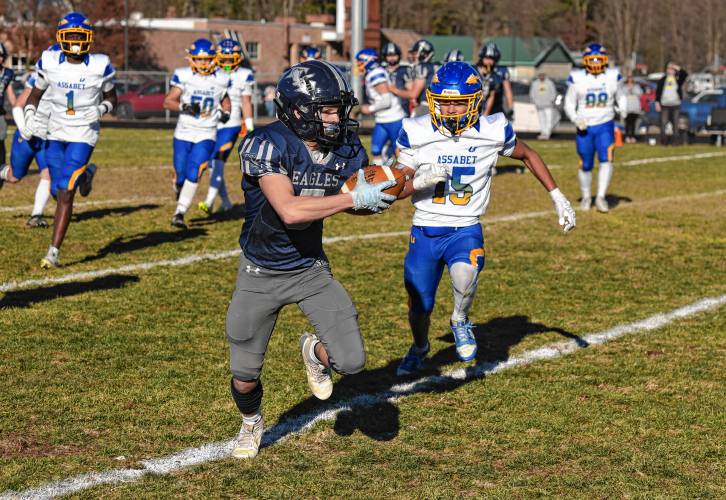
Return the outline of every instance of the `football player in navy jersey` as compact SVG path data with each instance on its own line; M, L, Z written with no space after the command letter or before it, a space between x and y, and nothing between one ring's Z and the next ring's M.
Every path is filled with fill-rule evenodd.
M284 305L297 304L315 328L317 335L306 333L299 340L310 388L318 399L327 399L332 393L331 369L343 374L357 373L364 368L365 354L354 304L342 285L333 278L322 244L323 218L350 210L384 211L395 198L382 192L393 185L393 180L372 185L365 181L361 168L368 164L368 157L356 134L357 123L349 118L350 110L358 104L347 81L335 67L324 61L313 60L298 64L286 71L278 82L275 101L278 121L254 130L239 146L246 214L240 239L242 251L235 290L227 312L226 333L230 346L231 394L244 420L232 455L238 458L251 458L257 455L263 430L263 421L260 409L263 392L260 377L266 349L280 310ZM340 190L346 179L357 172L358 183L350 193L341 194Z

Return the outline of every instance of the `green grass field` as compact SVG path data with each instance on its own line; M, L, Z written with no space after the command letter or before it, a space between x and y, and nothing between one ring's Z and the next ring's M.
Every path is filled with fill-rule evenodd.
M234 257L143 270L134 265L235 250L241 224L240 175L235 161L228 162L227 181L237 208L231 215L209 220L192 208L189 231L181 232L168 225L174 208L171 186L171 131L105 130L92 160L100 166L91 197L79 201L61 256L62 267L47 273L37 266L50 241L50 231L24 228L38 176L0 190L0 286L14 281L20 284L0 296L0 496L86 473L141 468L144 461L232 438L239 429L240 417L230 397L224 319L237 268ZM213 497L457 498L462 497L655 497L722 498L726 496L725 308L715 308L647 332L630 335L565 356L485 376L421 389L398 399L356 405L264 449L255 460L242 462L226 458L125 482L102 484L73 494L82 498ZM501 158L484 227L488 254L471 318L477 325L480 364L501 362L542 346L598 332L726 293L726 152L706 146L663 148L637 145L618 149L609 215L578 212L578 229L565 236L558 229L549 197L531 175L518 175L515 161ZM300 333L311 328L295 307L284 309L265 358L263 411L268 428L335 406L361 394L381 394L396 384L395 368L410 344L401 268L408 239L401 235L330 243L326 248L333 270L357 303L368 357L365 373L337 379L333 399L323 404L310 396L297 346ZM412 213L411 204L403 200L384 215L368 217L336 216L326 221L326 237L407 231ZM444 279L432 323L430 376L459 368L448 327L452 292ZM566 141L534 142L574 205L578 197L574 143ZM22 282L130 266L130 270L68 278L66 282ZM205 177L198 198L207 193Z

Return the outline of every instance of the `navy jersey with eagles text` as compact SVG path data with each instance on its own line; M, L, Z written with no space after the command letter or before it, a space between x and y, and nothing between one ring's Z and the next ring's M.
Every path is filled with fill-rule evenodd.
M327 196L338 194L345 181L355 172L368 164L368 156L354 133L348 142L353 145L344 145L315 159L301 140L281 122L277 121L256 129L245 137L239 148L241 167L243 174L242 186L245 194L245 218L240 239L240 245L246 257L255 264L268 269L291 270L310 267L320 260L327 260L322 245L323 220L292 226L285 225L266 198L259 185L259 178L266 175L285 175L291 180L295 196Z

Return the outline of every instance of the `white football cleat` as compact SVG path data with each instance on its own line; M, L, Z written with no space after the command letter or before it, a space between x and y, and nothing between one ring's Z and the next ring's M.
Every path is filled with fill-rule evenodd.
M257 456L261 441L264 429L264 418L261 416L258 422L252 425L248 425L243 422L236 441L235 446L232 452L232 456L239 459L253 458Z
M332 395L333 389L333 385L329 370L312 356L312 350L315 344L319 341L316 335L309 333L304 333L300 339L300 345L302 356L306 370L307 380L310 388L314 396L321 400L326 400Z
M580 203L580 209L586 211L590 210L592 203L592 197L590 196L583 196Z
M609 211L609 205L607 201L604 197L596 197L595 201L595 205L598 212L604 213L608 213Z
M46 269L57 268L59 265L59 250L54 248L51 246L48 251L45 257L41 259L40 266L42 269Z

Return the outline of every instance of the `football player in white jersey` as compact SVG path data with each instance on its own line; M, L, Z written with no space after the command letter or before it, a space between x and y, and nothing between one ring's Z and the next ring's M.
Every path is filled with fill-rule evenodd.
M35 136L35 120L41 99L46 95L50 106L45 155L50 170L51 193L57 200L52 241L46 256L41 261L41 268L58 267L59 250L70 222L76 186L82 196L87 196L91 189L91 182L96 169L89 161L99 136L101 116L111 111L116 103L116 93L113 81L115 71L107 55L90 53L93 36L93 27L83 14L74 12L65 16L58 25L56 38L61 50L45 50L36 65L37 79L24 108L25 133Z
M374 49L366 48L359 51L356 55L356 73L365 75L365 88L369 103L361 106L362 114L375 114L375 125L372 132L371 143L371 154L373 158L373 163L379 165L383 164L382 152L385 144L390 141L394 145L399 133L404 113L399 100L390 90L393 85L387 70L378 64L378 53Z
M579 69L572 71L568 79L569 86L565 98L565 112L577 128L576 147L581 160L579 179L582 197L581 208L587 211L591 206L591 179L595 153L598 155L599 163L598 185L595 203L597 210L604 213L610 211L605 197L613 173L614 127L615 107L616 103L621 113L625 111L626 97L622 90L622 78L618 70L608 68L608 55L604 47L596 43L590 43L583 53L583 64L585 69Z
M48 228L48 223L43 217L43 211L50 197L50 175L45 157L44 145L47 135L48 121L50 117L49 93L45 93L38 106L34 119L34 132L29 132L25 124L23 110L37 79L37 74L33 71L25 81L25 88L17 98L16 104L13 108L12 113L17 127L13 137L10 158L10 165L5 175L9 183L16 183L26 176L34 159L39 168L40 178L35 195L33 208L30 217L26 223L27 227L42 228ZM56 44L47 50L60 50L60 46Z
M192 202L202 174L207 168L214 149L218 123L229 120L230 101L227 93L230 86L230 73L216 69L216 49L213 43L206 39L196 39L187 51L189 66L176 69L171 79L171 88L164 101L164 108L180 112L173 140L173 160L175 172L175 189L177 196L177 207L171 221L172 226L185 229L184 216Z
M238 137L243 137L248 133L254 130L252 107L252 97L254 82L254 75L251 69L242 67L243 55L241 44L237 41L232 39L224 39L218 45L216 57L216 66L230 75L230 87L228 91L231 107L230 116L227 122L218 124L216 141L211 161L210 183L206 200L199 203L198 208L209 215L212 211L214 201L218 193L222 200L221 211L228 210L232 205L228 197L224 180L224 164L232 151Z
M564 194L559 190L550 172L539 155L516 137L510 124L502 113L480 118L480 108L483 97L482 84L476 68L466 62L448 62L436 72L427 91L430 114L404 120L398 140L398 166L413 176L413 203L415 208L408 252L404 264L404 279L409 298L409 317L414 343L398 367L398 375L408 375L420 369L429 350L428 333L437 288L446 265L448 269L454 294L454 307L450 320L459 359L467 361L476 357L477 347L468 314L477 288L478 276L484 265L484 243L480 217L485 213L489 200L493 168L499 155L520 159L550 193L560 225L566 233L575 227L575 214Z

